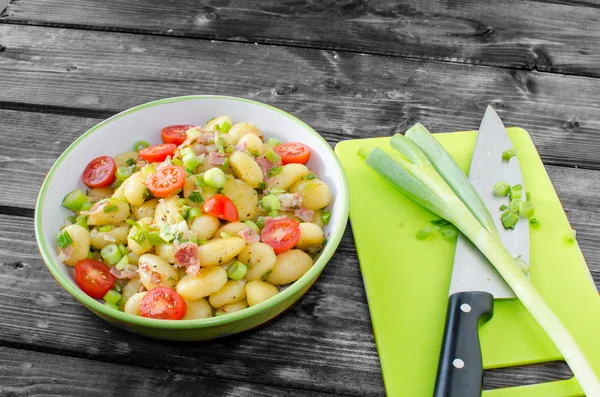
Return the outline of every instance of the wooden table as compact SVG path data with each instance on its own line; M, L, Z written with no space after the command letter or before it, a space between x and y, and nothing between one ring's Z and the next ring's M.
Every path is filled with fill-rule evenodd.
M96 317L55 284L37 251L33 227L34 202L45 173L64 149L91 126L126 108L156 99L189 94L216 94L238 96L271 104L294 114L318 130L332 145L346 139L389 135L419 121L435 132L476 129L487 103L494 105L507 125L521 126L530 132L565 208L596 283L600 286L600 155L600 1L563 0L441 1L338 1L122 0L14 0L0 15L0 392L0 396L50 395L103 396L107 395L234 396L379 396L385 393L365 295L350 227L333 259L315 285L291 310L266 327L211 343L173 343L146 339L118 329ZM569 377L564 364L485 373L485 388Z

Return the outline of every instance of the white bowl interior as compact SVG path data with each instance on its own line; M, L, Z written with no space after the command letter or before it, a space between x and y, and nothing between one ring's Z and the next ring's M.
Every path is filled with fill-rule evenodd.
M326 236L330 233L333 226L338 224L345 215L340 202L346 183L342 168L328 143L307 125L291 115L272 107L256 102L236 98L203 96L193 96L163 100L139 106L116 115L94 127L71 145L59 159L48 175L45 189L41 193L41 206L37 210L41 220L42 244L46 246L47 251L62 273L66 276L70 274L68 267L58 261L55 245L56 236L65 219L73 213L60 205L66 194L75 189L80 189L85 192L87 188L82 181L81 174L86 165L94 158L104 155L114 156L122 152L131 151L134 142L143 139L148 141L151 145L161 143L160 132L163 126L178 124L202 125L211 118L221 115L229 115L234 122L249 122L255 125L262 131L265 138L276 138L283 142L297 141L308 145L313 153L307 165L322 180L328 184L334 197L330 210L332 214L331 221L325 229Z

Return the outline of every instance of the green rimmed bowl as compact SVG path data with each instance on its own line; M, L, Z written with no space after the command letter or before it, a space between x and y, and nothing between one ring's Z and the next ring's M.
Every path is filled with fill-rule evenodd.
M140 105L113 116L90 129L69 146L52 167L45 179L38 197L35 212L35 231L39 250L50 272L60 285L96 315L119 327L145 336L162 339L187 341L206 340L232 335L258 326L274 318L288 308L304 294L316 280L340 243L348 218L348 186L342 166L328 143L312 128L297 118L277 108L254 101L234 97L194 95L164 99ZM144 318L117 311L88 296L77 286L72 269L58 261L55 243L57 234L66 217L73 213L61 206L62 198L73 189L86 189L81 177L82 171L90 160L101 155L112 155L131 150L133 142L143 139L153 144L160 143L160 131L165 125L182 124L202 125L211 117L228 114L236 122L249 122L257 126L266 137L272 137L283 141L300 141L311 147L312 154L307 166L329 185L334 198L331 207L331 219L325 230L327 242L321 254L305 275L273 297L261 303L238 312L206 319L173 321Z

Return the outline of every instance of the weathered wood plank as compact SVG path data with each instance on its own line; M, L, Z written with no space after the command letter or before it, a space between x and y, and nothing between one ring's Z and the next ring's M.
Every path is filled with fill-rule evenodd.
M2 364L0 374L0 395L5 396L84 396L93 397L118 396L145 397L150 395L163 396L195 396L218 397L224 396L241 397L266 397L277 396L306 397L313 396L324 397L332 395L314 391L274 387L258 384L216 379L179 373L169 370L156 370L112 363L107 363L58 355L4 347L0 347L0 360Z
M14 3L3 15L2 21L7 22L191 37L254 43L261 43L385 54L407 57L540 70L582 75L599 76L600 46L600 15L592 2L544 2L511 0L488 2L475 0L445 1L404 1L400 4L391 0L364 1L253 1L189 0L170 2L157 0L138 2L80 0L76 2L65 0L28 0Z

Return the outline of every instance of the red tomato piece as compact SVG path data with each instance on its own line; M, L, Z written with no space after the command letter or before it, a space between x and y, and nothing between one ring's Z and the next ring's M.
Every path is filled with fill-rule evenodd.
M155 145L147 148L141 149L138 153L140 157L149 162L161 162L165 160L169 156L173 157L175 151L177 147L174 143L165 143L163 144Z
M102 156L94 159L86 166L83 172L83 180L86 185L91 188L96 188L110 186L115 179L116 165L111 156Z
M179 166L167 166L157 171L153 174L149 175L146 182L148 188L154 196L164 198L183 188L185 181L185 170Z
M220 194L215 194L210 198L203 203L202 207L202 211L206 213L217 217L224 220L235 222L239 220L239 215L236 207L232 200L228 197L224 195Z
M141 317L172 320L177 320L181 319L185 316L187 309L185 300L174 290L164 287L159 287L151 290L145 295L140 303Z
M77 262L75 266L75 275L78 286L88 295L93 298L98 299L103 298L106 293L114 287L115 280L114 276L110 273L110 268L105 264L99 261L91 259L84 259Z
M299 223L293 219L287 218L281 218L277 219L270 219L266 221L264 227L261 232L261 241L271 246L276 254L289 250L295 246L300 237Z
M275 147L274 150L282 159L282 164L285 165L291 163L296 163L305 164L308 162L311 152L310 148L308 146L298 142L288 142Z
M190 128L195 127L192 125L172 125L166 127L162 129L161 133L161 137L164 143L170 143L174 144L178 146L182 144L187 138L186 131Z

